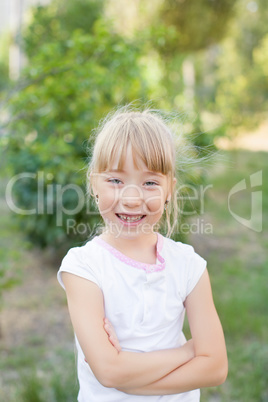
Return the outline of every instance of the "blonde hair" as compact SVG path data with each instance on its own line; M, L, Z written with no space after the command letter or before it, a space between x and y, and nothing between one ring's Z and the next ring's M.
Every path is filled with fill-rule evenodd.
M173 180L176 175L176 146L175 135L165 118L161 116L159 111L148 109L141 111L133 110L129 105L119 109L114 113L110 114L101 122L100 126L96 132L97 134L90 163L89 164L87 176L88 180L88 193L92 195L91 181L92 173L99 173L110 169L116 160L120 170L123 166L128 145L132 146L134 163L138 168L138 161L142 160L149 170L161 173L168 176L172 195L171 199L165 211L167 228L166 235L171 236L177 223L178 214L177 195L173 184Z

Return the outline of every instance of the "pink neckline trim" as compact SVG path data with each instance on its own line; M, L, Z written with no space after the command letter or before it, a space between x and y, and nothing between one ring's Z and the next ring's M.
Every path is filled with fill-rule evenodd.
M157 259L159 262L159 264L149 264L140 262L130 258L125 255L99 237L95 237L93 240L106 249L117 258L128 265L132 266L136 268L141 269L149 273L161 271L165 269L165 260L160 254L161 251L163 246L163 236L158 233L157 234L157 242L156 249L157 249L156 253Z

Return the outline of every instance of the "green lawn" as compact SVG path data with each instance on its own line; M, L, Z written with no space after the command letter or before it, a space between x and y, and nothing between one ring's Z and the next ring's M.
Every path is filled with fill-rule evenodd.
M208 181L212 186L207 195L205 202L205 212L203 219L213 224L213 234L204 236L194 235L191 239L195 246L208 261L208 269L210 273L215 303L222 322L226 338L229 360L229 374L226 383L216 390L219 394L215 400L224 402L237 401L245 402L268 401L268 263L268 168L268 154L264 152L254 153L240 150L224 153L224 161L217 165ZM228 208L228 194L233 187L243 179L249 184L249 176L262 170L262 187L252 188L252 191L262 191L262 200L263 204L262 217L263 228L261 232L257 232L242 225L232 216ZM240 216L249 219L251 212L251 190L242 190L234 196L230 204L231 210ZM202 390L203 400L208 401L210 396L215 396L215 390Z
M76 372L72 329L67 314L62 319L62 313L67 309L64 293L56 282L56 273L57 265L50 259L49 252L33 249L20 230L18 224L9 211L5 202L5 188L7 181L3 176L3 169L0 181L0 213L1 217L0 236L0 332L0 401L11 402L73 402L77 399L78 386L76 378Z
M212 389L202 390L201 401L240 402L268 401L268 328L267 324L268 310L268 258L267 254L268 244L268 174L267 153L263 152L254 153L243 151L224 152L221 162L212 167L208 180L211 187L206 193L204 212L199 218L211 224L213 234L196 233L190 236L188 240L207 261L212 284L215 303L220 316L226 337L229 359L229 375L225 385ZM29 334L26 345L17 343L14 347L7 347L3 336L0 343L0 398L6 402L63 402L76 400L77 388L73 351L65 346L61 338L52 346L47 344L45 337L40 330L40 334ZM261 188L263 205L263 232L257 232L242 225L233 217L228 209L228 195L233 186L245 178L249 183L249 176L262 169L263 184ZM1 259L11 274L23 282L24 272L28 266L34 266L35 261L44 261L40 250L29 250L29 245L25 240L5 208L2 201L1 210L3 216L1 232ZM251 192L245 190L235 195L232 200L232 211L249 220L251 211L250 206ZM62 292L59 288L48 295L43 295L47 310L57 309L65 301L56 294ZM5 291L6 296L20 291L20 285L16 285L13 289ZM35 309L37 304L29 299L25 304L28 309ZM55 276L56 268L46 263L51 276ZM43 323L49 319L45 315ZM4 185L2 181L2 200ZM9 306L3 304L3 310Z

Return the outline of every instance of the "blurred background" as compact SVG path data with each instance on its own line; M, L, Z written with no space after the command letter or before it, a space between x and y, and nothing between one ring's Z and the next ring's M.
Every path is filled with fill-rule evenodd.
M150 2L143 0L1 0L0 9L0 321L0 399L7 402L76 401L77 387L73 337L64 294L56 280L56 273L62 258L70 247L82 245L93 234L100 222L94 204L86 197L86 166L98 122L114 107L131 102L137 107L146 104L169 113L181 132L191 141L196 158L205 157L206 162L182 171L184 208L174 238L191 244L208 262L215 302L225 332L229 358L229 377L222 387L202 390L202 401L220 402L241 401L268 401L268 297L267 214L268 200L267 163L268 141L268 9L266 0L157 0Z

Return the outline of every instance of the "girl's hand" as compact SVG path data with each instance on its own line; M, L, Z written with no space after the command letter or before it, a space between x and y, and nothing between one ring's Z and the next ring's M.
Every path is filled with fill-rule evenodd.
M118 352L121 352L122 348L121 347L114 329L112 325L107 318L104 318L104 328L108 336L108 338L111 344L115 347Z
M114 329L112 325L107 318L104 318L104 324L103 326L110 342L115 348L118 352L121 352L121 347ZM84 359L86 363L88 362L86 361L88 360Z
M193 340L191 339L187 341L183 346L183 348L187 351L188 355L189 361L195 357L195 353Z

